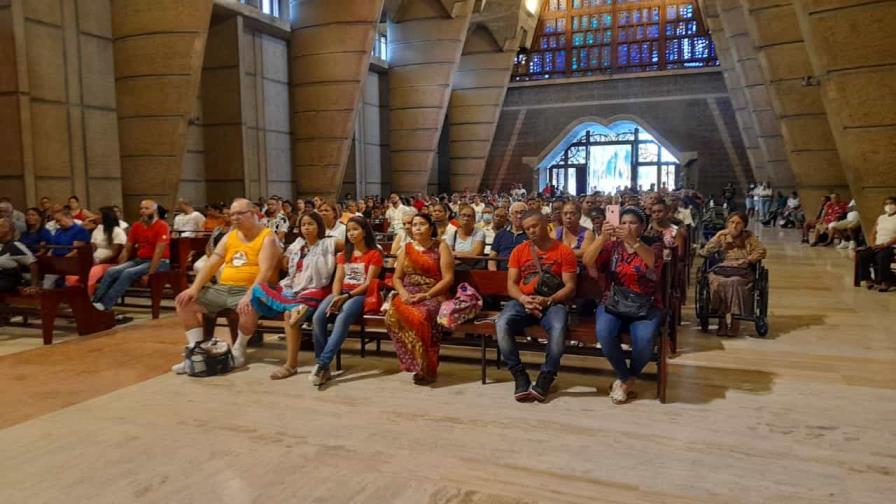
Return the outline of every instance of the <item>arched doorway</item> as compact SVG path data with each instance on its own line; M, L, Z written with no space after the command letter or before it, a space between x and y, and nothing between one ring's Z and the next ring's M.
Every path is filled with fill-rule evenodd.
M635 187L643 190L656 189L661 187L674 188L679 180L681 163L679 157L645 128L632 120L620 120L605 126L596 122L585 122L572 129L538 165L540 189L551 184L560 190L574 194L592 193L596 191L613 192L626 188Z

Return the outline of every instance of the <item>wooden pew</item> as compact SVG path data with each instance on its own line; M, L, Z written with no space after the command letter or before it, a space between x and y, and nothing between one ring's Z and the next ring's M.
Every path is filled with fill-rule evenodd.
M59 304L66 304L70 309L70 314L75 319L78 335L86 335L112 328L115 324L114 314L110 311L100 311L92 306L86 287L90 269L93 265L92 247L88 244L75 248L78 255L71 257L37 256L41 276L49 274L67 276L76 276L80 279L78 285L66 286L50 289L43 289L35 295L27 295L20 293L0 293L0 302L3 312L10 315L36 314L40 315L43 340L44 345L52 344L56 318L60 315ZM50 245L49 249L58 248Z

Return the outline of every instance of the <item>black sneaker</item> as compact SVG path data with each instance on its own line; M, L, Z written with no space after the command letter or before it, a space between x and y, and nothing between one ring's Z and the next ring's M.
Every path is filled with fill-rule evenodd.
M527 402L533 400L530 391L531 381L527 372L521 367L511 371L515 381L515 385L514 398L520 402Z
M557 376L553 373L541 371L538 376L535 383L531 388L530 392L534 399L540 402L544 402L549 394L550 388L556 377Z

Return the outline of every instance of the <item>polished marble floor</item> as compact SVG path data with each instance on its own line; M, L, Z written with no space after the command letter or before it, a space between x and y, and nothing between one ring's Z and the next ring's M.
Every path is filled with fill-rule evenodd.
M282 344L273 338L250 355L249 369L211 379L194 379L165 373L176 358L181 335L173 318L132 323L105 334L84 338L71 337L51 347L40 347L38 336L0 334L0 503L68 502L368 502L499 503L522 502L656 502L889 503L896 488L896 293L881 294L851 287L851 261L846 251L799 246L793 231L760 230L770 252L772 332L769 338L720 339L695 329L689 307L679 355L672 359L668 405L653 400L654 383L647 379L638 390L641 399L624 406L611 406L606 393L611 380L605 361L568 357L563 362L595 368L590 372L562 372L554 398L547 404L515 404L506 372L490 370L491 384L479 385L477 365L454 361L443 363L439 382L431 388L415 387L391 357L345 355L343 373L321 391L308 383L309 354L302 354L303 374L275 383L266 377L282 355Z

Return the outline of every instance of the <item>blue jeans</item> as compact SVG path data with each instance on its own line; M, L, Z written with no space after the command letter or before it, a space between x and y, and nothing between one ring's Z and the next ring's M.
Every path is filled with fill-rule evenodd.
M110 309L133 283L149 272L151 260L147 259L134 259L109 269L104 275L93 297L93 301L102 304L106 310ZM159 262L157 272L166 271L170 268L168 260L164 259Z
M544 364L540 367L542 372L556 374L559 370L561 358L565 349L565 340L567 333L567 318L568 308L564 305L553 305L544 313L541 319L528 313L519 301L514 300L505 305L496 321L496 330L498 345L502 356L511 371L522 368L521 362L515 336L521 333L525 327L540 324L549 335Z
M333 301L335 295L331 294L321 302L313 316L313 327L312 331L316 362L321 365L329 366L346 338L347 338L350 325L354 322L363 314L364 296L356 296L344 302L333 325L333 329L329 337L327 336L328 322L327 310Z
M650 362L653 353L655 337L659 328L663 312L654 307L649 310L647 318L639 320L628 320L606 312L602 304L596 312L596 333L603 352L614 369L619 380L626 381L630 378L639 376L644 367ZM620 331L627 328L629 332L632 344L632 356L630 365L626 364L625 356L622 349L619 336Z

